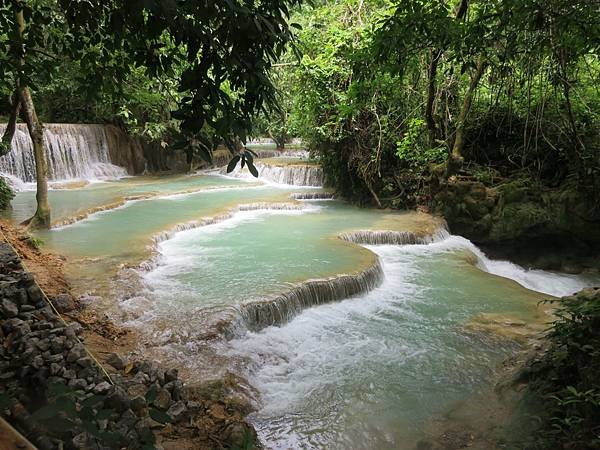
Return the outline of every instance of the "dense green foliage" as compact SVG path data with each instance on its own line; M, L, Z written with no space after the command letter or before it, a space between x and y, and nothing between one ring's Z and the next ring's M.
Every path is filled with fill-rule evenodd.
M15 195L12 189L5 179L5 178L0 176L0 211L7 209L10 205L11 200L13 199Z
M596 200L600 191L600 90L599 34L600 8L596 2L556 0L462 1L439 2L406 0L380 1L341 0L317 3L294 18L304 26L298 40L303 56L301 63L287 68L298 81L294 89L284 89L294 97L288 120L312 149L320 155L331 182L352 199L371 198L386 205L408 206L429 201L426 186L431 164L441 163L450 155L459 162L457 169L480 172L479 166L496 171L500 180L517 172L553 187L570 179Z
M540 361L535 364L534 386L545 399L546 412L545 425L538 435L537 445L541 448L571 448L575 449L600 448L600 381L598 377L600 370L600 289L587 289L574 296L560 299L556 313L557 318L554 322L548 336L550 346Z
M209 160L215 135L233 145L236 136L244 139L251 127L251 117L276 100L268 71L293 37L288 22L290 6L297 4L297 0L279 0L208 2L161 0L138 2L116 0L88 1L14 0L0 5L0 93L7 104L17 82L32 87L35 97L45 95L45 117L52 119L118 117L151 135L160 132L154 124L166 124L174 117L189 142L196 142L201 155ZM22 47L15 45L15 11L24 11L26 26Z

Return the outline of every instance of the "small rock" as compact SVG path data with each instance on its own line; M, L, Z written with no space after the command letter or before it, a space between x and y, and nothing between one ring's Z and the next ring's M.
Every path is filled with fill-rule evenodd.
M108 357L106 362L114 368L118 370L123 370L127 364L126 360L117 354L113 353L108 356Z
M88 385L87 381L83 379L73 379L68 382L68 386L74 387L75 389L79 389L83 390L87 389Z
M247 425L240 422L235 422L237 423L232 423L226 427L221 436L222 441L229 447L236 448L244 448L247 444L248 436L252 436L253 440L257 438L254 430Z
M94 364L91 358L90 358L86 356L81 358L80 358L76 361L78 365L85 368L89 368L90 367Z
M76 372L73 370L65 370L63 373L62 377L68 380L75 379L76 376Z
M175 380L165 384L164 387L166 389L170 392L173 399L173 400L177 401L181 400L182 396L183 386L183 382L180 380Z
M170 382L174 381L178 379L178 370L174 368L170 369L165 372L165 382Z
M50 370L51 374L54 376L59 376L62 371L63 371L63 367L60 365L56 363L51 363Z
M83 358L86 356L86 352L82 345L80 344L76 344L69 352L67 358L67 362L71 363L75 362L81 358Z
M79 335L82 331L83 330L82 326L78 323L75 322L70 324L65 328L65 334L68 338L72 339L76 339L77 335Z
M7 299L3 299L1 305L0 311L5 315L3 316L10 318L15 317L19 314L19 310L16 304L11 301Z
M98 428L101 430L106 430L108 425L108 421L107 419L103 419L97 421Z
M171 396L167 390L165 389L159 389L156 395L156 397L153 403L158 409L165 411L168 409L171 404Z
M79 371L78 374L79 378L89 379L93 379L96 375L97 373L96 368L92 366L92 367L85 368Z
M59 363L63 361L63 359L64 359L62 354L58 353L58 354L51 355L46 358L47 361L51 363Z
M0 380L5 381L16 376L16 372L4 372L0 374Z
M131 407L132 411L136 413L136 414L142 412L147 406L146 400L142 397L140 396L136 396L138 397L134 397L131 401Z
M140 396L144 398L148 390L147 387L143 384L135 384L131 386L127 389L127 390L130 396L135 397Z
M108 396L105 402L106 406L113 409L118 412L122 412L130 408L130 401L125 391L121 387L116 387L112 393Z
M186 411L186 407L184 402L183 401L179 401L174 404L167 410L167 414L176 422L182 419Z
M64 313L72 311L76 308L75 302L72 296L66 293L57 295L53 300L53 304L59 313Z
M111 389L111 385L108 382L104 381L95 386L93 390L93 393L97 395L103 395L107 393Z
M44 352L50 349L51 345L50 341L47 339L42 339L36 344L39 349L43 352Z
M27 294L29 298L29 302L34 305L38 305L43 303L43 296L41 291L37 285L33 284L33 285L27 288Z
M40 355L38 355L33 358L32 365L35 369L40 369L44 364L44 360L42 356Z

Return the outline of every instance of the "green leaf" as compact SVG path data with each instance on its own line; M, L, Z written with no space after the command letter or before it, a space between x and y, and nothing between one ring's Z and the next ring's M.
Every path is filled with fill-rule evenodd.
M240 155L235 155L230 161L228 164L227 169L227 173L231 173L235 168L237 164L240 160L241 159Z
M260 177L259 176L258 170L256 168L253 163L249 162L248 163L248 168L252 175L256 178Z

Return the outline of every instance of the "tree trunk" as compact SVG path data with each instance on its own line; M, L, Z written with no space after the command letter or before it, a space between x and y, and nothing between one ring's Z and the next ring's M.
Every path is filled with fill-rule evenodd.
M27 221L29 228L50 228L51 222L50 206L48 200L48 184L47 180L48 172L48 167L44 149L43 133L44 129L43 123L38 119L28 87L24 86L21 90L21 99L23 114L32 141L36 168L37 193L36 191L37 208L33 217Z
M9 119L5 131L4 135L2 137L2 144L0 147L0 156L4 156L9 153L11 149L11 145L14 134L16 130L16 125L21 106L21 101L18 88L17 88L14 93L11 100L11 109Z
M453 145L451 157L456 163L461 163L463 159L462 153L464 145L465 135L465 126L468 115L471 109L474 94L485 71L486 65L484 58L480 57L477 62L475 72L472 77L467 91L464 98L463 103L457 122L454 144Z
M36 168L37 194L36 192L37 208L34 216L25 222L31 228L50 228L51 223L50 208L48 200L48 189L47 176L48 168L44 150L43 134L44 128L43 124L37 116L26 78L22 75L25 65L25 49L23 43L23 35L25 31L25 23L22 5L18 3L13 4L17 29L15 30L18 37L18 49L20 53L20 61L21 71L18 78L18 90L22 115L26 123L32 143Z
M425 115L427 126L429 133L429 143L431 147L435 147L435 142L438 137L437 127L435 119L435 100L437 88L436 89L437 79L437 70L440 59L443 53L442 49L436 49L430 53L430 61L428 71L428 92Z

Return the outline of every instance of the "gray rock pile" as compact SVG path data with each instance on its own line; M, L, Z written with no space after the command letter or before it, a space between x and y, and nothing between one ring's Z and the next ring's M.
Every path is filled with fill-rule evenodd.
M160 429L167 423L177 423L186 420L198 405L183 398L183 385L176 370L166 370L149 361L128 361L114 354L107 361L118 371L111 383L78 339L82 329L78 323L65 324L46 302L32 275L24 270L18 257L7 244L0 243L0 414L19 429L40 449L78 449L149 448L156 447L153 430ZM66 293L57 300L61 309L72 307L72 299Z

